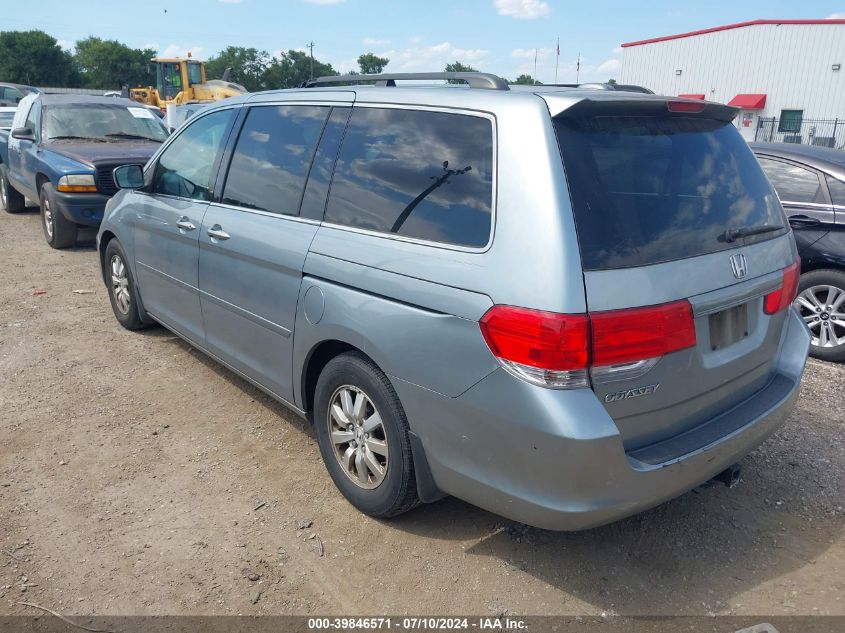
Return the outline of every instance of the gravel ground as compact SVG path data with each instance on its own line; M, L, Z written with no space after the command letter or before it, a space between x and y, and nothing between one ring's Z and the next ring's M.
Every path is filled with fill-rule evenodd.
M516 524L449 498L387 523L362 516L343 500L324 471L311 427L276 403L161 328L130 334L115 322L98 271L92 235L75 249L58 253L44 244L36 211L0 219L0 614L32 614L20 601L37 603L69 615L124 614L375 614L381 613L680 614L845 614L845 573L845 367L810 361L797 409L785 427L743 462L743 478L738 487L706 486L646 513L608 526L579 533L550 533Z

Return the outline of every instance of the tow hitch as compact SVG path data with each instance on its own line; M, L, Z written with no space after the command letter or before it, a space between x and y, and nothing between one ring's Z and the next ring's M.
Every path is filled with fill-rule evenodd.
M730 488L734 487L739 481L741 474L741 464L734 464L725 469L714 477L713 476L713 481L721 483Z

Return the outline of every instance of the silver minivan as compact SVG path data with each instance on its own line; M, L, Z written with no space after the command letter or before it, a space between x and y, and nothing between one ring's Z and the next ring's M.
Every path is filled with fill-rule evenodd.
M603 524L662 503L730 469L784 422L795 402L811 338L792 306L798 275L797 249L777 197L732 121L737 111L725 105L618 90L532 86L518 91L491 74L369 76L365 78L324 78L300 89L250 94L209 106L173 135L143 169L133 165L114 170L121 191L110 203L97 242L115 317L129 330L158 322L311 421L329 474L346 499L370 516L389 517L449 494L514 520L547 529L572 530ZM465 85L423 85L422 81L445 79Z

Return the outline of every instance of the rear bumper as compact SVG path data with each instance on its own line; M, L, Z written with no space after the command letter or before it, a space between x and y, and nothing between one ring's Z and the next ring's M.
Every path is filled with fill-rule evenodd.
M105 206L110 197L102 194L86 194L54 192L54 203L63 216L70 221L83 226L99 226L103 218Z
M556 391L535 387L514 378L502 370L495 371L459 397L448 398L398 380L393 380L413 429L421 439L434 482L440 490L498 514L533 526L555 530L577 530L604 524L647 509L686 492L743 458L783 424L795 405L809 345L809 334L797 314L790 309L773 374L767 385L740 405L689 432L656 445L626 453L619 431L591 390Z

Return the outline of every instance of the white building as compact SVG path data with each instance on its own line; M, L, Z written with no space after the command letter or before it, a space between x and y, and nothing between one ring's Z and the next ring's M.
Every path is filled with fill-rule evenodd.
M644 85L659 94L688 96L731 104L741 108L736 124L747 139L794 142L841 147L845 142L845 19L821 20L757 20L622 44L623 55L620 83Z

